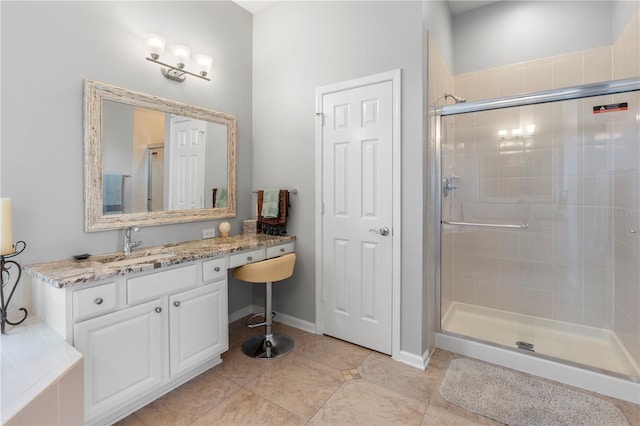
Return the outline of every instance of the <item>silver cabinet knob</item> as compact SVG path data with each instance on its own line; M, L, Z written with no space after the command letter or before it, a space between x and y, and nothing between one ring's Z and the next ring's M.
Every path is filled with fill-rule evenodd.
M220 271L220 267L215 267L214 270L215 272L219 272Z
M181 303L179 302L181 301L176 301L172 304L176 307L179 307Z
M103 303L103 299L99 297L94 300L95 304L100 305Z
M251 261L253 259L252 256L248 256L247 259L249 261Z
M284 253L285 252L285 248L280 248L280 252Z
M377 230L375 229L370 229L369 232L373 232L383 236L385 236L389 235L390 231L388 227L382 227Z
M155 310L156 313L161 313L162 309L161 307L156 307Z

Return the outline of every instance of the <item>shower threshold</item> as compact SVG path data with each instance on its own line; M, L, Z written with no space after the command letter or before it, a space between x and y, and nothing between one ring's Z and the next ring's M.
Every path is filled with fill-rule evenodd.
M448 351L545 378L640 405L640 381L637 374L638 369L614 334L608 331L486 308L456 302L452 304L442 321L442 331L436 333L434 346ZM535 343L535 353L514 347L517 340Z
M639 378L640 370L613 331L585 326L488 308L457 302L453 302L443 318L442 323L442 331L458 334L479 340L517 349L524 353L531 353L521 344L528 341L535 349L536 353L562 360L620 374L620 375Z

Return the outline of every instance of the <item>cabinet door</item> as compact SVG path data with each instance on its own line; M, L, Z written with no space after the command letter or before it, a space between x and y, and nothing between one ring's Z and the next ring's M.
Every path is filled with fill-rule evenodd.
M169 298L170 316L170 376L174 377L203 362L219 355L228 349L227 287L226 279L207 285L174 295Z
M85 419L92 419L134 400L149 390L161 384L163 380L163 351L166 351L163 334L163 318L166 318L166 310L160 299L79 323L74 326L75 347L85 356Z

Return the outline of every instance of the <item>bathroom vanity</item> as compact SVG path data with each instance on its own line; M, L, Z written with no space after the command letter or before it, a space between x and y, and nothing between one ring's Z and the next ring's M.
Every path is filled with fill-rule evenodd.
M55 330L84 355L85 411L85 424L101 424L110 423L141 407L220 362L220 355L228 349L228 323L227 300L228 269L293 252L295 237L254 234L195 241L141 249L127 256L117 253L94 256L84 260L71 259L32 265L25 268L33 277L33 307L36 315Z

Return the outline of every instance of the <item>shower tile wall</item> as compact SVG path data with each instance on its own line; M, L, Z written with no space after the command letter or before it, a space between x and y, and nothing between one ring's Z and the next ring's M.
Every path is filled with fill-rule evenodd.
M528 232L487 230L475 228L447 229L442 233L443 314L452 301L456 301L614 330L638 362L640 354L639 234L631 234L628 229L638 229L639 207L638 97L636 93L448 117L444 120L443 176L460 175L459 188L443 201L443 218L454 220L518 224L524 220L532 226ZM471 100L504 96L640 75L639 13L631 19L614 45L493 69L455 76L455 95ZM629 112L594 115L591 107L620 101L629 101ZM519 136L512 133L515 128L521 132Z

